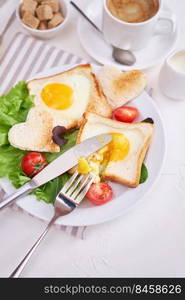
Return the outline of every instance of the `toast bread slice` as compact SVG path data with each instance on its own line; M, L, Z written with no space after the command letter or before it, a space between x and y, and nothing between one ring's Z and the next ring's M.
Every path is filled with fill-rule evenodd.
M112 181L120 183L126 185L130 187L137 187L139 184L142 164L150 144L152 137L154 129L153 124L143 122L133 123L126 123L120 122L110 119L105 118L96 114L90 113L86 113L77 138L77 143L79 143L86 139L98 134L115 132L124 134L128 139L130 143L130 147L129 154L123 160L119 161L108 162L108 163L102 176L103 179Z
M81 116L74 118L70 116L64 119L54 111L52 116L52 110L46 108L38 101L33 108L29 111L26 122L14 125L9 132L9 141L11 145L17 148L24 150L32 151L51 152L60 152L60 147L52 141L52 129L56 126L65 126L67 129L79 127L83 118L84 110L81 115ZM85 64L83 65L79 65L69 70L63 72L59 74L52 76L43 78L31 80L27 84L30 94L36 95L37 86L48 81L46 79L54 78L57 80L58 76L65 76L69 74L81 74L86 77L87 77L90 82L91 89L88 103L85 111L91 112L95 112L99 114L107 117L111 117L112 113L112 109L105 96L95 76L92 72L91 65L89 64Z
M97 76L103 89L104 93L106 96L113 109L117 109L116 108L124 105L128 102L136 97L141 94L144 89L146 85L146 76L143 72L139 70L135 70L123 72L117 68L113 66L103 66L97 74Z
M74 67L70 69L55 75L31 80L27 84L30 94L35 94L35 89L33 88L37 85L37 81L40 84L45 81L50 79L56 79L62 76L64 76L72 74L82 75L89 79L91 84L91 90L87 107L85 112L89 112L96 113L105 117L110 118L111 118L112 114L112 108L108 101L98 80L97 79L96 75L92 72L92 68L90 64L82 64ZM76 120L71 124L68 125L68 127L66 123L66 128L72 128L76 126L80 126L80 124L82 120L82 116L81 115L80 119Z
M9 130L8 137L10 143L13 147L28 151L49 152L59 152L60 148L57 144L53 142L52 137L53 121L50 115L47 111L40 110L39 107L34 107L30 109L27 117L27 121L23 123L16 124Z

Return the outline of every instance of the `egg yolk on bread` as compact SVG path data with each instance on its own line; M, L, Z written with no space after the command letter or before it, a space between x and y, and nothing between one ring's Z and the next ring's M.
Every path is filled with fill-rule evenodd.
M112 135L112 141L101 149L95 153L91 155L86 159L82 157L78 161L78 172L81 174L87 174L90 172L92 172L99 176L97 181L100 181L99 175L101 175L102 174L104 169L105 169L108 162L116 162L125 159L125 158L128 154L129 153L130 145L128 138L123 134L119 133L108 133Z
M73 91L71 87L65 84L57 83L52 83L45 85L41 92L41 97L45 104L50 107L54 109L61 110L67 109L68 108L72 105L73 101Z

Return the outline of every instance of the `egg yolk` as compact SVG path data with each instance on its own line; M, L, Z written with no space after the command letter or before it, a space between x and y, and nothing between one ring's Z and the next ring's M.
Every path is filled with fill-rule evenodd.
M113 138L111 142L108 145L108 152L105 154L109 156L108 160L111 161L117 161L122 160L126 157L128 153L130 148L130 144L128 139L124 134L116 133L109 133L111 134Z
M78 159L78 171L80 174L84 174L84 175L89 173L91 170L90 165L89 167L88 161L84 158L82 157Z
M45 104L50 107L54 109L61 110L67 109L68 108L72 105L73 101L73 92L72 88L67 85L58 83L50 83L52 84L48 84L42 89L41 93L41 97Z

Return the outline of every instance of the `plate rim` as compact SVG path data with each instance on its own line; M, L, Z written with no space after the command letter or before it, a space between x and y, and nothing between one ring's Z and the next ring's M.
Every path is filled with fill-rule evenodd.
M164 56L163 57L163 58L156 59L153 63L151 59L151 63L149 63L145 65L140 65L135 67L137 69L144 70L151 68L161 63L161 61L165 59L174 49L176 44L179 33L178 19L177 21L176 19L176 28L174 34L173 32L174 38L174 40L171 46ZM96 62L104 65L105 63L105 61L99 59L97 55L88 48L84 42L83 36L80 29L86 20L81 17L80 17L77 23L77 30L79 39L82 46L88 55L93 58ZM119 64L112 62L110 62L110 64L122 70L127 71L132 70L134 67L135 66L122 66ZM84 8L85 13L90 7L94 5L94 7L96 3L92 1L93 2L89 2Z
M92 220L89 222L86 221L85 224L83 221L73 224L67 222L63 222L63 218L59 218L57 222L56 220L56 225L65 226L79 226L77 227L85 226L89 226L104 223L112 220L125 214L134 208L137 204L143 200L151 190L160 178L166 157L167 149L167 144L165 124L163 120L163 118L159 108L153 99L148 94L145 90L144 93L149 97L150 97L153 108L154 107L160 121L161 128L163 137L164 137L163 142L163 155L162 160L159 171L157 175L146 191L140 196L137 198L139 198L135 203L128 207L118 212L117 213L107 217L106 216L100 220ZM54 75L81 64L69 64L67 65L63 65L59 67L51 68L43 71L32 76L31 77L30 75L31 79L36 78L40 78L50 76L50 72ZM48 221L47 216L46 218L40 217L34 214L28 210L23 207L22 206L20 201L19 199L16 203L17 206L23 211L34 217L35 217L43 221ZM96 68L98 69L102 67L95 64L91 64L92 68ZM49 205L51 204L46 204L44 201L44 204ZM121 197L121 195L117 197Z

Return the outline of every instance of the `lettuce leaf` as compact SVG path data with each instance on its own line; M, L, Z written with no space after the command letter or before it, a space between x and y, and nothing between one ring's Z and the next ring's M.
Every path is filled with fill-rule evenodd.
M23 173L21 169L21 162L23 157L27 152L13 147L9 144L8 139L8 132L11 127L16 124L25 121L28 113L30 109L33 105L33 97L29 95L29 91L25 82L20 82L6 95L0 96L0 177L7 176L15 187L18 188L31 180ZM33 191L33 193L38 200L42 200L48 203L53 203L55 199L57 194L69 178L71 176L67 173L66 173L49 182ZM69 141L60 149L62 150L58 153L42 153L46 156L48 163L52 162L55 159L70 148L75 145L78 132L76 129L75 131L63 137Z
M9 176L11 175L12 179L11 181L12 181L14 176L13 175L14 173L21 172L21 161L26 152L15 148L9 145L5 145L0 147L0 177ZM14 184L14 186L18 187L21 185L19 184Z
M16 124L25 121L27 116L28 112L33 105L33 96L30 96L25 82L21 81L13 88L12 88L8 94L0 96L0 146L6 145L10 144L8 142L8 132L11 127Z
M145 164L143 162L141 169L140 182L139 183L141 184L145 182L148 178L148 170Z

